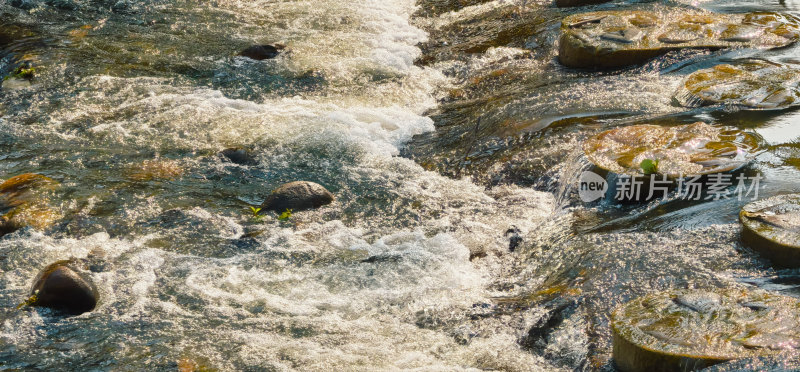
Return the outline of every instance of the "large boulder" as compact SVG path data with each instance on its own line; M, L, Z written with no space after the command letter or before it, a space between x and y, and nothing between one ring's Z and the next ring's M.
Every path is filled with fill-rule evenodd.
M262 209L271 211L282 212L288 209L298 211L317 208L334 202L334 196L323 186L313 182L303 181L296 181L282 185L273 191L262 204Z
M71 267L71 261L59 261L44 268L36 277L31 292L32 297L31 306L46 307L72 315L78 315L93 310L97 304L99 296L95 286L88 278Z
M753 61L734 65L726 64L719 65L692 73L684 82L682 87L676 95L676 99L684 106L697 106L721 104L756 109L781 109L790 107L800 103L800 69L777 63L764 61Z
M615 68L640 64L670 51L684 49L717 49L741 47L767 49L787 46L800 39L800 26L796 18L776 13L718 14L681 8L660 8L656 11L603 11L586 13L569 16L562 21L562 33L559 44L559 60L564 66L582 68Z
M625 372L651 372L692 371L735 359L772 355L785 351L792 351L800 345L800 302L796 299L760 291L732 290L676 290L649 295L632 301L615 310L610 318L613 337L613 359L619 370Z
M775 264L782 267L800 267L800 194L787 194L756 201L745 206L740 213L740 220L743 226L742 235L743 242L757 252L768 258Z

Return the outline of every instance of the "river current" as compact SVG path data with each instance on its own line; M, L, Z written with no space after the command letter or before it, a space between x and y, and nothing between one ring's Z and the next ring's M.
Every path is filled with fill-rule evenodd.
M0 370L169 371L192 365L213 370L276 371L397 370L613 371L608 314L615 307L640 295L671 288L760 288L800 297L800 270L778 270L739 243L738 210L747 200L688 202L673 200L642 204L582 203L575 188L578 175L590 167L579 144L596 131L632 122L705 122L744 128L758 135L763 151L744 171L762 177L760 197L800 190L800 118L797 111L747 112L718 108L684 109L671 99L684 76L720 61L753 58L800 62L797 46L769 52L745 50L669 54L643 66L612 72L577 71L561 67L555 59L560 18L588 8L557 9L545 1L365 0L258 0L254 1L0 0L0 74L8 75L23 61L37 68L31 86L0 90L0 180L35 171L61 182L48 201L65 216L48 230L25 229L0 237ZM51 262L75 257L100 261L90 275L101 295L97 309L76 317L63 317L43 309L21 308L36 273ZM251 212L277 185L298 179L321 183L337 197L333 205L295 214L286 222L271 214L256 219ZM797 1L670 1L671 6L696 7L727 13L768 10L800 15ZM257 62L235 54L253 44L285 44L278 58ZM230 146L248 148L255 156L254 164L237 166L217 154ZM656 3L617 1L590 9L648 8ZM146 173L152 163L169 169L167 177ZM523 240L514 250L508 248L515 235Z

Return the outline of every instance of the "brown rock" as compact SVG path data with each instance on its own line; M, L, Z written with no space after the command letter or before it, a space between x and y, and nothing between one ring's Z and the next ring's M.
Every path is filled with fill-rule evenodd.
M69 266L70 261L60 261L46 267L37 275L32 288L31 295L35 297L30 305L34 306L45 307L64 312L71 315L78 315L93 310L97 303L99 295L93 283L87 278L77 272Z
M565 66L583 68L615 68L640 64L670 51L685 49L720 49L740 47L766 49L788 46L800 39L800 25L796 18L776 13L720 14L676 8L659 8L655 11L603 11L586 13L569 16L562 21L562 33L559 44L559 61Z
M288 209L297 211L317 208L334 202L334 196L326 189L317 183L305 181L295 181L283 185L274 190L267 198L262 205L262 209L282 212Z

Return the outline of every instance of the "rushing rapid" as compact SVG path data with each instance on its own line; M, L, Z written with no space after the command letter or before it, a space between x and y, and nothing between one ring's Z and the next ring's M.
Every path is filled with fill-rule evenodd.
M759 151L743 172L762 176L761 196L800 190L800 134L797 111L756 112L704 107L681 107L673 98L685 76L718 62L760 57L782 64L796 63L797 46L771 51L737 50L676 52L623 71L599 72L569 69L556 62L560 20L582 9L556 9L546 1L340 0L185 1L12 0L0 3L0 74L9 77L24 67L36 68L33 80L7 79L0 89L0 181L25 173L43 174L59 184L44 195L58 220L46 228L24 228L0 237L0 370L510 370L515 371L612 370L609 318L614 307L651 291L693 288L760 288L798 297L798 270L775 268L740 243L737 215L744 202L733 199L689 202L675 198L639 204L582 203L575 187L577 177L591 166L580 145L594 134L624 123L704 122L746 129L758 142ZM93 311L72 317L24 305L36 273L51 263L73 258L91 263L88 273L101 298ZM285 216L255 210L277 186L297 179L323 184L336 198L330 205ZM800 3L776 2L668 2L671 6L704 8L723 13L769 10L800 16ZM258 61L236 54L261 43L282 46L276 58ZM237 165L218 153L226 148L245 148L253 161ZM649 7L649 3L618 1L592 8Z

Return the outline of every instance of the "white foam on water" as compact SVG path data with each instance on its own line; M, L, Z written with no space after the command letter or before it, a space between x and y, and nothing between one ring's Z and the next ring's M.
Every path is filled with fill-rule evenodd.
M492 276L512 260L504 232L512 225L531 232L554 210L553 196L528 189L505 187L487 190L468 181L448 179L396 155L412 136L433 130L433 121L423 113L435 104L434 87L445 82L440 72L412 64L421 52L415 45L427 39L424 32L408 23L414 0L372 1L357 4L333 1L255 2L219 2L233 13L246 10L248 19L264 16L282 20L293 32L282 34L292 53L276 61L293 70L322 70L330 86L303 97L268 98L262 103L230 98L218 90L174 85L169 79L96 76L82 79L83 91L51 115L43 125L4 124L3 131L19 131L65 144L156 153L177 150L217 150L232 146L258 145L295 154L321 148L355 155L341 166L347 178L389 187L396 199L418 201L421 219L412 227L393 226L391 213L365 217L364 221L321 220L314 212L294 217L303 224L294 228L266 222L254 248L229 257L208 257L149 247L155 236L113 237L103 233L80 238L53 238L25 231L0 239L0 253L11 255L0 264L18 266L2 275L4 305L21 300L37 270L50 262L71 257L85 257L96 248L104 252L112 267L89 275L99 287L102 299L94 313L58 321L49 314L23 310L4 322L0 340L26 349L30 361L59 366L59 358L111 358L127 363L175 361L181 354L206 359L220 369L331 370L335 369L400 370L545 369L543 361L517 345L519 329L505 325L503 319L485 320L493 325L464 346L453 335L467 317L437 315L443 323L439 326L417 325L419 313L466 314L474 304L490 302ZM244 233L243 221L196 206L185 211L198 224L215 224L214 237L234 240ZM101 341L85 350L64 351L46 347L36 350L51 337L44 329L56 334L83 325ZM130 223L148 219L162 211L146 194L142 203L124 214ZM278 162L283 154L261 154L261 160ZM473 253L488 253L480 263L469 261ZM243 36L254 36L250 29L240 30Z

